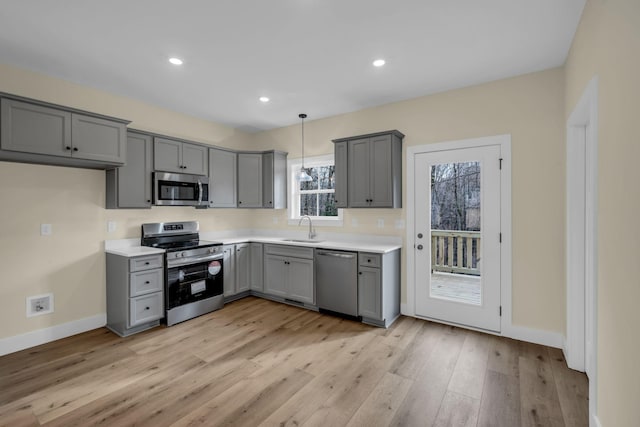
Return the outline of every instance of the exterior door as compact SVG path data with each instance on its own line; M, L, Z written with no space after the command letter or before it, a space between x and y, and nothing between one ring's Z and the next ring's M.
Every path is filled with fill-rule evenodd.
M500 158L500 145L491 145L482 147L447 150L416 154L415 159L415 259L416 315L467 326L499 332L500 328Z

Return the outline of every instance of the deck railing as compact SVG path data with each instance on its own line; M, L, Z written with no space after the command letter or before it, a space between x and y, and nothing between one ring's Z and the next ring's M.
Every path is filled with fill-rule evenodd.
M481 233L471 231L431 230L431 270L434 271L474 275L480 275L480 264L481 256L480 249Z

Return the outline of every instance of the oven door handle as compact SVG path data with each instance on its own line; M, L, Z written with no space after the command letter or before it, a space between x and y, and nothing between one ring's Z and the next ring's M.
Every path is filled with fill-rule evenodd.
M217 254L215 255L209 255L201 257L196 258L192 258L176 260L167 260L167 267L169 268L181 266L194 264L202 262L217 260L222 260L225 254Z

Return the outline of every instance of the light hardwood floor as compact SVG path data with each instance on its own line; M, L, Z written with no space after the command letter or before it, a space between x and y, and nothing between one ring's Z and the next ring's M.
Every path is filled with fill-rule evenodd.
M77 426L94 425L185 426L189 425L290 426L587 426L587 377L568 369L559 350L404 317L386 330L261 299L245 298L208 315L168 328L158 328L124 339L103 328L0 358L0 426Z

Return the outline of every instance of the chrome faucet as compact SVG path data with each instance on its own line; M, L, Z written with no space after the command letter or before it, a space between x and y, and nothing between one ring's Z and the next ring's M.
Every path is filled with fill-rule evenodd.
M314 229L313 230L312 222L311 218L307 215L305 215L301 217L298 225L300 226L305 218L309 220L309 230L308 237L310 241L316 237L316 233Z

